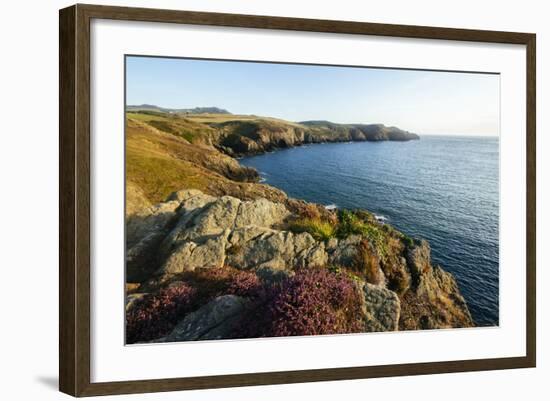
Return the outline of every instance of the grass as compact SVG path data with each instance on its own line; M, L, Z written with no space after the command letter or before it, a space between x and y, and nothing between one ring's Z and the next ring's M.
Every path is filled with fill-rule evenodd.
M335 235L339 238L345 238L351 235L360 235L371 242L379 252L381 257L384 258L388 255L388 234L376 223L364 219L368 218L368 214L355 213L351 211L343 210L339 214L339 224Z
M170 119L169 115L163 115L159 113L155 113L133 112L127 112L125 117L130 118L136 120L145 122L154 121L169 121Z
M170 193L183 188L195 188L205 191L210 183L221 178L192 162L195 148L173 136L160 134L149 130L130 119L127 126L126 145L126 177L129 184L140 189L141 193L152 203L163 201Z
M147 155L142 153L127 151L126 164L126 170L127 180L141 188L145 195L151 202L156 203L165 199L170 193L183 188L196 188L204 191L207 188L209 181L207 176L189 162L174 159L157 155Z
M126 210L133 213L146 206L164 201L169 194L177 190L194 188L215 196L229 195L247 199L256 199L261 197L280 202L285 198L281 192L273 188L249 182L240 181L239 177L246 175L247 171L232 158L211 147L188 143L179 136L164 132L153 127L147 122L127 117L126 144L127 205L132 207Z
M335 236L335 226L328 222L313 218L301 218L290 223L289 228L290 231L299 233L306 232L312 235L314 239L325 241Z
M369 213L362 211L355 212L346 210L340 210L337 223L332 223L317 217L302 217L290 223L288 229L293 232L307 232L312 235L315 239L324 241L336 237L342 239L346 238L351 235L359 235L372 243L375 248L383 259L386 257L389 251L388 247L389 233L384 230L384 226L380 226L377 222L371 221Z

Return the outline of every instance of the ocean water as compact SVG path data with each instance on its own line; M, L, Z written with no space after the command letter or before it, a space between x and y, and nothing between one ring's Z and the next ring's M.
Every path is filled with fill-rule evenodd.
M477 325L482 326L499 325L499 138L479 137L424 136L420 140L405 142L363 142L308 145L240 159L241 164L256 168L265 182L281 189L293 197L326 205L335 205L340 208L363 208L387 218L389 223L410 236L428 240L432 248L432 261L454 274Z

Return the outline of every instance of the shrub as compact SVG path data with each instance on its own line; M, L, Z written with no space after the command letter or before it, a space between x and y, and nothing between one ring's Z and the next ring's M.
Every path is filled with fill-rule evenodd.
M167 335L175 326L179 320L194 307L196 290L183 283L176 286L161 290L158 294L149 294L138 300L135 303L126 313L126 338L128 343L146 342Z
M354 259L355 259L353 264L357 272L364 276L365 280L369 283L377 285L381 284L386 280L380 268L380 262L375 252L370 243L366 240L362 240L357 247L357 252Z
M341 210L339 216L340 222L336 231L336 236L340 238L345 238L353 234L360 235L370 241L375 247L383 259L385 259L388 253L387 240L387 236L377 224L361 219L356 213L345 210Z
M264 295L263 301L256 311L243 326L241 336L252 337L336 334L360 332L363 330L363 318L361 292L359 288L350 277L342 273L334 273L326 269L314 268L298 269L295 275L287 278L279 285L275 285L269 288Z
M302 218L294 221L289 224L289 229L290 231L299 233L303 232L307 232L312 235L315 239L324 241L334 237L335 233L335 227L328 222L322 221L318 219L306 218Z
M293 199L287 199L286 204L287 208L295 215L299 218L310 219L315 219L323 221L335 226L338 224L338 218L336 213L331 210L327 210L324 206L316 204L310 203L306 203L305 201Z
M214 268L202 269L192 272L184 273L181 277L182 280L194 288L196 291L197 302L200 304L208 303L213 298L223 295L234 295L253 298L258 296L261 290L261 281L253 272L240 270L227 266L219 268Z
M262 290L260 280L254 273L242 271L228 267L205 269L194 272L185 273L178 278L178 282L167 288L161 289L157 294L149 294L137 301L126 313L126 333L127 343L145 342L159 338L169 334L178 322L188 313L207 303L214 298L223 295L235 295L255 299L259 298Z
M409 248L413 248L414 246L414 242L413 238L405 234L402 234L402 241L408 249Z
M295 210L294 211L299 217L307 219L320 219L321 217L319 210L315 204L302 202L297 200L293 205Z

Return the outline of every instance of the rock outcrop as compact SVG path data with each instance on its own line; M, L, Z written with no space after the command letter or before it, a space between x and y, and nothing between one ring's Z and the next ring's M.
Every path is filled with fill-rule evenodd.
M276 149L281 149L315 143L332 142L369 141L404 141L420 139L418 135L393 127L387 127L381 124L338 124L326 121L306 121L299 123L258 119L242 121L237 119L218 124L210 125L222 131L217 145L223 152L232 156L241 155L246 155L262 153Z
M385 288L366 283L363 290L365 295L366 314L365 325L365 332L394 331L398 330L399 324L401 305L399 298L396 293Z
M361 310L358 326L363 332L426 329L473 326L471 315L453 276L442 268L432 264L429 244L424 241L415 241L392 228L369 217L367 211L351 217L359 219L359 226L341 230L341 216L321 206L290 198L282 190L260 183L257 171L240 165L234 156L248 155L312 143L353 141L412 140L419 136L400 129L376 124L336 124L325 121L292 122L252 116L231 116L195 118L191 115L148 110L145 117L128 114L126 136L126 258L127 310L148 302L153 311L162 306L162 290L178 284L189 285L186 290L167 292L189 297L200 286L186 280L205 271L213 274L215 283L207 296L197 290L198 304L190 303L183 317L178 317L174 330L163 332L163 341L175 341L228 338L244 316L255 316L253 297L248 291L259 283L266 288L282 288L296 278L298 269L326 269L353 279L358 288L357 303L351 303ZM333 228L329 236L293 226L299 219L316 220ZM239 276L238 287L247 294L217 292L221 283L220 273Z
M225 339L229 337L233 331L237 328L243 316L249 306L249 302L244 298L233 295L225 295L216 298L194 312L187 315L172 331L163 341L170 342L197 340L208 340Z
M250 269L267 268L283 270L306 266L324 266L329 259L323 243L318 242L308 233L296 234L272 228L283 223L290 213L283 204L274 203L264 199L243 202L236 198L227 196L215 199L202 194L179 194L182 201L179 211L179 218L174 228L166 237L161 245L161 251L166 259L161 268L161 274L173 274L201 267L219 267L225 264L242 269ZM175 194L168 199L175 199Z
M372 257L369 261L368 270L375 271L379 278L375 280L366 271L360 280L366 280L362 286L364 296L365 332L473 326L473 322L465 302L452 275L437 266L432 266L429 243L420 240L406 246L400 239L402 234L389 228L388 241L394 245L386 247L384 258L378 254L374 245L360 235L355 234L342 238L331 238L326 241L315 240L308 232L297 233L288 230L286 222L293 215L283 204L261 199L245 201L229 196L214 197L197 190L182 190L169 195L167 201L149 208L139 214L140 219L129 221L127 260L129 281L144 282L144 287L153 289L179 279L179 275L199 269L220 268L225 266L254 272L263 283L277 283L294 274L295 269L307 267L325 268L333 266L359 272L366 266L357 266L358 256L366 250ZM246 313L246 300L232 296L217 298L186 317L165 341L182 341L186 339L206 339L221 338L233 328L238 314ZM129 302L139 297L131 296Z

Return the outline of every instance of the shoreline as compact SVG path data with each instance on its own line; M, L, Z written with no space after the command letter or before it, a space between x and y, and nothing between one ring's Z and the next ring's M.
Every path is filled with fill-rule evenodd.
M355 307L365 304L365 331L407 330L474 326L470 313L453 276L431 262L431 249L426 241L414 240L388 224L382 224L369 211L328 211L325 206L291 198L283 191L270 185L249 181L260 174L254 169L243 167L239 161L215 148L202 125L195 136L174 134L173 127L189 122L172 119L162 122L135 120L130 116L127 123L126 141L127 147L127 202L134 202L133 207L127 210L127 281L130 293L152 299L180 281L193 285L200 271L206 270L220 274L246 274L250 280L260 280L267 285L282 273L289 280L303 268L313 271L318 267L331 277L352 278L352 282L361 283L361 292L367 298L353 302ZM376 318L378 313L391 313L391 322L382 322ZM392 310L385 312L379 298L391 300ZM276 131L268 138L268 143L279 135L289 133Z

